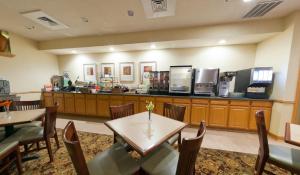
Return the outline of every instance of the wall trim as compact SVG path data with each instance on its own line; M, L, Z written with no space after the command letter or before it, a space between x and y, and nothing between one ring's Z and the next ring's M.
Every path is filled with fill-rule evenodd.
M274 103L279 103L286 104L290 104L294 105L296 103L294 101L290 101L280 100L273 100Z
M42 91L25 91L23 92L16 92L11 94L16 95L28 94L37 93L42 93Z

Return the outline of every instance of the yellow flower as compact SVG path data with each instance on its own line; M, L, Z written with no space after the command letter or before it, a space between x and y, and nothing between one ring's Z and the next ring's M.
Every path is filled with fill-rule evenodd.
M153 103L151 102L153 101L147 102L149 101L146 101L147 105L146 104L146 109L149 111L153 111L154 107L155 107Z

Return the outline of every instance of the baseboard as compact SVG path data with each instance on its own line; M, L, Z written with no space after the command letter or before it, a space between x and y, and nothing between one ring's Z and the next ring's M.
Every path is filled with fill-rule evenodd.
M274 139L277 140L284 140L284 137L280 136L277 136L276 134L269 132L268 131L269 136Z

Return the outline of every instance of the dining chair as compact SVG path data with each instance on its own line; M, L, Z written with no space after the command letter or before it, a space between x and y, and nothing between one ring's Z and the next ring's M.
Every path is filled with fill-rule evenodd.
M173 119L178 121L183 122L186 108L185 106L176 105L168 103L164 103L163 114L163 116ZM178 147L180 151L181 145L181 132L172 137L167 141L170 145L174 145L178 140Z
M12 110L15 111L24 111L29 110L40 109L44 106L42 106L42 101L40 100L37 100L33 101L13 101L12 104ZM42 126L42 122L44 119L44 117L41 118L35 121L29 123L16 125L15 127L18 128L34 126Z
M116 106L111 106L109 107L110 111L111 120L112 120L124 117L129 116L134 114L134 105L133 103L129 103L129 104L120 105ZM125 142L122 138L115 133L114 134L114 143L118 142L122 144L127 146Z
M64 128L62 138L69 154L74 167L78 175L90 175L88 174L95 175L129 175L134 174L138 172L140 168L137 162L129 156L125 149L118 143L114 144L109 148L103 152L99 153L90 161L86 162L81 146L76 130L74 123L70 120Z
M141 167L144 174L155 175L191 175L195 173L195 165L198 153L200 149L206 130L205 122L203 120L200 124L196 138L183 138L181 151L179 152L170 145L165 143L156 150L154 152L150 153L141 159Z
M6 144L0 143L0 174L8 174L8 170L13 163L15 163L19 174L22 174L22 166L20 152L18 144L18 142L12 142L8 143L4 143Z
M267 132L265 121L264 112L259 110L256 114L256 120L257 130L259 138L259 145L260 143L258 155L255 166L255 173L259 175L261 175L267 162L290 171L291 173L300 174L300 150L298 149L291 148L277 145L273 145L268 143Z
M19 145L25 147L24 155L25 154L34 151L38 151L41 149L47 149L51 163L53 160L53 155L51 147L50 139L53 138L55 139L57 147L58 150L59 148L59 142L56 129L56 128L57 106L58 105L50 107L46 107L46 111L45 122L43 127L35 126L37 127L25 127L20 129L15 133L4 140L2 141L5 143L15 141L19 141ZM28 145L32 145L43 141L45 141L46 145L47 146L42 148L38 147L35 149L30 149L31 147L29 149L24 146Z

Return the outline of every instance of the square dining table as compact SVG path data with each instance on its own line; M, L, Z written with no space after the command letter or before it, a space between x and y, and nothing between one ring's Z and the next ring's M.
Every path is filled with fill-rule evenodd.
M285 133L285 137L284 138L285 142L293 145L300 146L300 125L288 123L286 123Z
M151 115L151 120L149 120L149 112L143 112L137 114L117 119L105 122L105 125L118 135L136 151L142 156L146 155L150 152L154 150L160 145L176 134L181 132L185 128L187 124L179 121L175 120L153 113Z
M46 110L44 107L43 109L39 109L22 111L10 111L9 113L5 112L0 112L0 127L5 127L5 137L7 137L14 133L14 125L20 124L29 123L41 117L46 114Z

